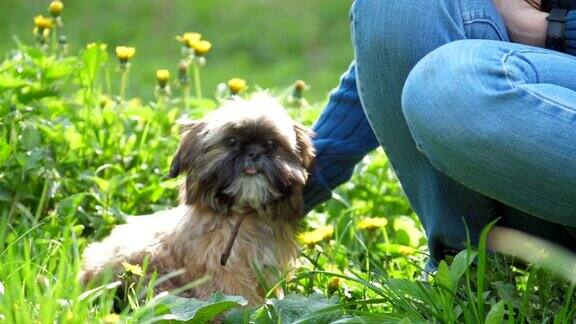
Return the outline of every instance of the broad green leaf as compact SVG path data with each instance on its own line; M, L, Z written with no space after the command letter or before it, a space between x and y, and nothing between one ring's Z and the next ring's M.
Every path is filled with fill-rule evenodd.
M453 261L450 267L450 271L453 279L456 284L473 261L477 254L477 251L467 250L463 250L455 256Z
M400 316L392 314L366 314L368 315L356 316L348 318L344 318L331 323L332 324L388 324L409 323L413 322L408 318L404 318Z
M206 323L217 317L219 315L233 308L247 305L247 301L242 296L225 296L220 293L215 293L209 300L205 301L193 298L186 298L170 295L161 299L161 303L165 304L170 310L172 319L179 321L190 321L194 323Z
M0 136L0 165L7 161L11 154L11 147L7 140L2 136Z
M33 61L37 64L39 64L40 60L44 57L44 53L42 51L39 47L25 47L24 50L29 57L33 59Z
M84 147L83 139L82 135L78 132L76 131L75 127L68 127L65 132L65 137L68 142L70 149L75 150Z
M518 296L516 286L512 284L499 281L491 283L496 287L497 293L499 298L504 301L509 305L513 305L517 307L521 307L521 301Z
M11 194L0 187L0 202L11 202L13 198Z
M30 150L40 146L41 141L39 133L37 127L27 122L23 127L20 135L21 139L21 143L24 150Z
M338 303L338 299L336 296L330 299L324 297L317 293L307 296L293 294L286 296L283 300L275 299L270 300L278 316L278 320L282 323L292 323L308 315L326 308L334 306ZM328 323L340 317L339 312L331 314L324 315L305 321L308 323Z
M441 260L439 266L438 271L435 277L438 283L447 288L451 291L453 291L455 287L455 283L453 280L452 275L449 268L447 264L444 260Z
M267 306L265 305L264 305L254 311L250 316L250 323L261 324L272 324L276 322L275 314L270 314ZM233 324L233 321L228 323Z
M17 158L23 167L23 171L38 170L41 164L46 161L45 151L39 148L33 148L30 150L23 154L17 154Z
M109 190L110 186L110 182L107 180L94 176L90 176L92 177L88 177L88 178L96 183L100 190L100 191L105 192Z
M4 90L11 89L19 88L25 86L28 82L25 80L17 77L9 76L11 75L2 74L4 75L0 75L0 90Z
M54 80L62 78L67 76L71 74L75 70L76 66L76 62L75 58L66 58L65 60L51 64L46 70L44 75L47 80Z
M395 237L397 242L401 244L416 247L420 246L420 240L423 235L421 231L417 228L415 222L410 218L406 216L402 216L394 219L393 222L393 228L395 232Z
M225 318L220 322L223 324L232 324L243 323L266 324L272 324L275 323L269 320L269 318L266 322L260 321L256 321L250 317L254 311L255 313L255 308L244 307L242 308L235 308L231 310L225 314Z
M57 204L56 210L59 215L66 216L70 216L75 214L79 205L80 205L83 200L87 195L86 193L78 193L65 198L59 201Z
M108 59L108 55L106 51L106 45L93 43L88 45L85 51L81 54L82 61L84 66L82 70L85 72L85 81L89 83L94 83L97 77L101 67Z
M499 302L494 305L493 305L491 309L487 315L485 322L487 324L499 324L503 322L503 320L505 312L505 302L503 301L499 301Z

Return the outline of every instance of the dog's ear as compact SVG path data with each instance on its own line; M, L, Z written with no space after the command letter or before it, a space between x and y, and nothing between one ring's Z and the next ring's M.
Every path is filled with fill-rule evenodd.
M296 134L296 139L299 152L299 156L302 164L306 170L310 169L313 163L315 156L315 150L311 139L314 133L307 128L301 124L295 122L294 126L294 130Z
M173 160L171 166L168 176L170 178L174 178L191 168L194 161L201 149L201 143L199 139L200 134L204 128L205 124L202 122L193 122L184 126L182 130L182 138L179 147Z

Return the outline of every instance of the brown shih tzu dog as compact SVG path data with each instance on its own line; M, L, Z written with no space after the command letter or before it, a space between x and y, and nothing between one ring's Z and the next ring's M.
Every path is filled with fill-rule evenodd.
M159 276L180 271L178 275L159 285L156 290L170 290L207 276L208 281L186 292L186 296L206 299L216 292L246 297L252 304L263 302L263 294L254 265L264 273L289 269L298 254L295 232L298 221L304 216L302 191L315 155L308 130L293 121L275 100L264 94L258 94L249 99L236 99L227 102L201 120L185 125L181 143L173 160L169 176L173 178L184 172L187 176L182 189L182 206L146 216L129 217L127 224L117 226L104 241L90 244L85 251L80 280L85 283L109 269L120 273L123 261L139 265L147 258L149 271L156 271Z

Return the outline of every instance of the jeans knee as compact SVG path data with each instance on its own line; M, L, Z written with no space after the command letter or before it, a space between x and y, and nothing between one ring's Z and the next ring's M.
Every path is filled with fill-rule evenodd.
M466 54L471 43L476 41L463 40L449 43L438 48L430 53L417 63L410 73L405 83L402 95L402 108L409 125L417 126L423 124L433 125L438 122L444 123L451 120L450 116L458 114L471 106L466 104L472 97L481 96L488 93L485 74L490 71L483 71L484 67L472 56Z
M439 108L445 105L445 100L449 97L456 95L454 92L463 91L462 87L452 85L454 81L452 70L455 69L459 70L464 68L452 66L454 63L450 58L452 51L448 49L453 46L444 45L426 56L416 64L409 74L404 85L402 95L402 106L403 112L413 133L418 131L421 125L427 125L434 124L437 119L441 119Z
M432 160L438 162L435 167L441 167L443 159L450 156L451 151L471 145L481 147L488 146L495 137L495 129L491 127L489 110L498 94L498 82L494 82L493 63L479 62L480 58L471 52L470 40L449 43L430 53L417 64L410 73L404 86L402 96L402 110L411 132L412 136L419 148Z

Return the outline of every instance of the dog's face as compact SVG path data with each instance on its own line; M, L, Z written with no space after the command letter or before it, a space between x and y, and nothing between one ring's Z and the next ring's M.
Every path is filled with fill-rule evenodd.
M199 121L186 126L180 146L172 163L170 178L183 173L187 174L184 190L185 204L198 206L219 213L229 213L234 210L243 211L247 208L288 220L297 219L303 216L302 188L305 184L314 156L314 151L308 130L293 121L279 104L268 96L260 94L248 100L238 99L227 102L220 108Z

